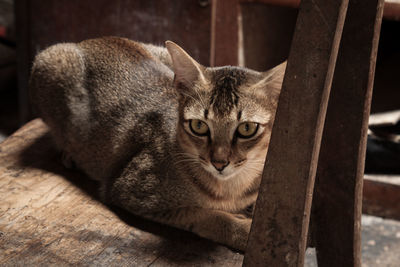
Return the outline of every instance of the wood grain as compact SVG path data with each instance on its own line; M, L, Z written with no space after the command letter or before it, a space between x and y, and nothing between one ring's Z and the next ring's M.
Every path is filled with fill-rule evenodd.
M256 205L249 239L244 261L244 266L303 266L308 230L314 182L324 121L333 74L348 1L304 0L301 3L278 106L262 180Z
M55 265L59 266L74 265L127 266L240 266L244 256L227 248L197 237L189 233L141 219L117 208L105 206L97 200L96 193L97 185L79 172L65 170L59 162L59 153L53 148L46 126L38 119L29 123L0 144L0 266L10 266Z
M319 266L361 266L361 211L363 178L368 124L378 44L383 8L383 0L370 0L366 1L350 0L345 23L333 82L328 107L319 159L313 206L313 223Z

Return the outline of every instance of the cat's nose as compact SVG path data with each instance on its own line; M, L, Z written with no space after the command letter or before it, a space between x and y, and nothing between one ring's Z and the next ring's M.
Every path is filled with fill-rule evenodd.
M214 167L219 171L221 172L222 171L226 168L225 167L229 165L229 161L225 160L212 160L211 162Z

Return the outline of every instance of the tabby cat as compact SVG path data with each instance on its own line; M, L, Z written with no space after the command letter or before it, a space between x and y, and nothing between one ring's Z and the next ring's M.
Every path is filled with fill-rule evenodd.
M166 41L166 48L115 37L88 40L78 43L66 43L54 45L39 53L34 61L30 82L31 101L38 114L49 127L56 144L63 153L64 165L75 166L100 183L102 199L107 203L117 205L139 216L189 231L240 250L245 249L252 219L241 212L254 203L256 199L285 68L285 63L263 73L239 67L206 67L199 64L180 47L171 41Z

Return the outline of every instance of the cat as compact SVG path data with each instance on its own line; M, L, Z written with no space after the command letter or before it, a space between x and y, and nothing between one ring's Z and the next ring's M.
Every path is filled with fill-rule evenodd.
M167 40L166 48L116 37L105 37L76 43L65 43L53 45L41 52L35 57L30 78L30 97L34 109L48 126L58 148L63 151L64 164L68 167L75 166L101 184L100 194L103 201L124 208L132 213L151 220L189 231L244 252L252 220L241 211L255 203L268 146L286 63L280 65L266 72L259 72L244 68L231 66L217 67L205 67L197 62L175 43Z

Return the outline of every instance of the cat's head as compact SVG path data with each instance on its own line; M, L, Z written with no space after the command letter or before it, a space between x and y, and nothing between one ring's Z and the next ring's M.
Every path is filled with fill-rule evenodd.
M175 76L174 82L176 89L180 96L179 103L179 122L177 134L177 139L189 162L200 166L214 177L220 180L226 180L237 175L258 176L262 171L267 151L274 117L286 64L282 64L269 71L262 73L244 68L230 66L210 68L202 66L189 56L184 50L174 43L167 41L166 45L172 59Z

